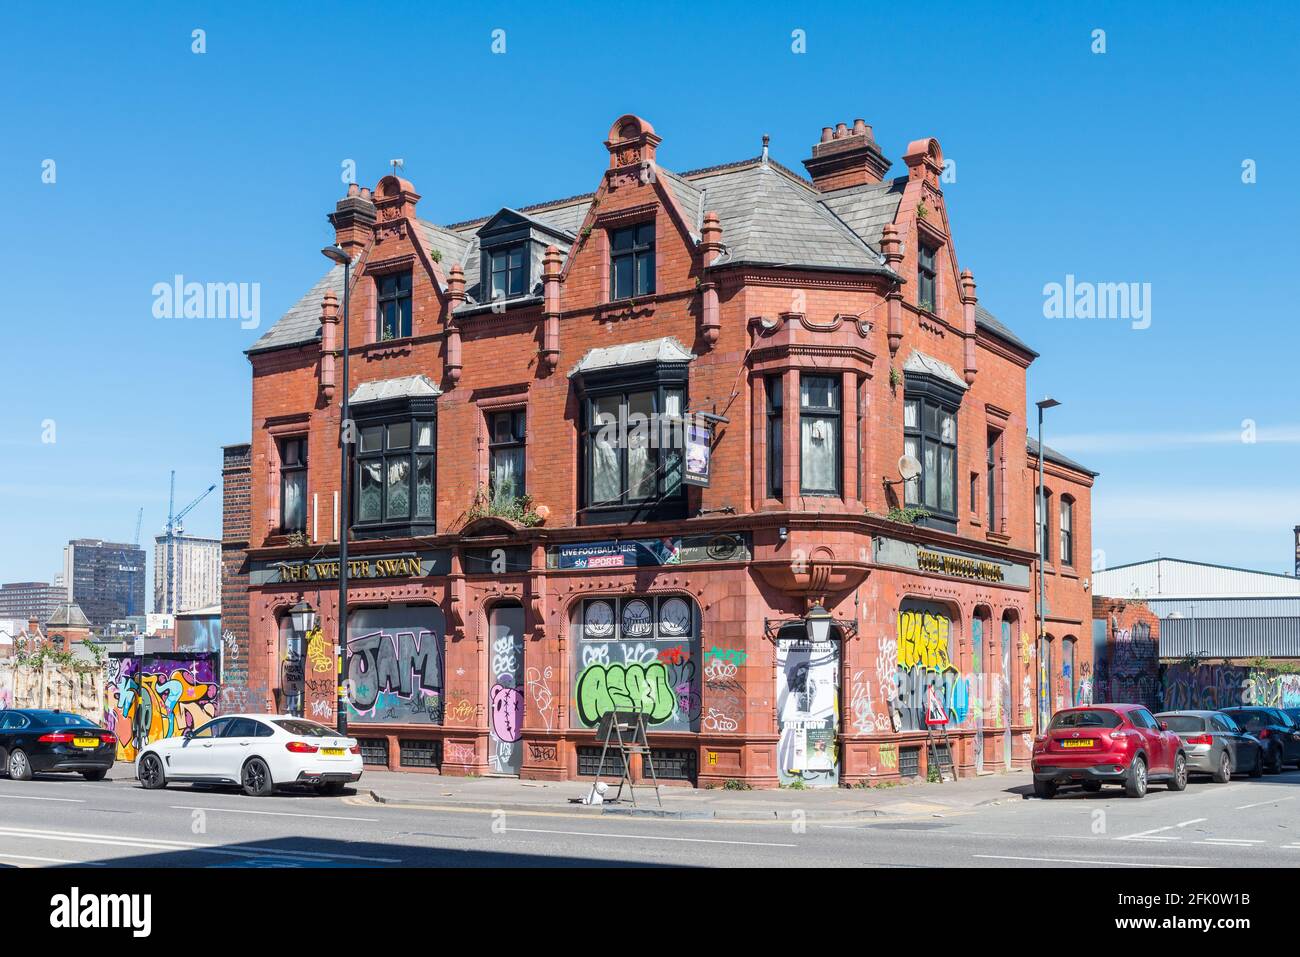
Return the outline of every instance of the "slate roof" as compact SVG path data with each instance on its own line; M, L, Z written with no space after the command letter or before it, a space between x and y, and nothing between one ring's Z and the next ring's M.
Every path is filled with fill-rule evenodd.
M1045 451L1045 460L1065 467L1070 468L1091 476L1096 477L1099 473L1066 456L1047 445ZM1038 441L1030 435L1027 439L1027 450L1030 456L1037 459L1038 455Z
M963 391L967 390L968 386L964 379L949 365L938 359L917 350L913 350L903 364L903 371L931 375L946 381Z
M389 379L364 382L357 386L349 398L351 404L362 404L400 398L436 397L441 394L441 389L423 373Z
M652 362L688 362L696 357L674 337L662 337L655 339L607 347L600 347L589 350L567 375L571 377L581 373L621 366L630 366Z
M878 248L884 226L894 220L907 177L820 194L805 178L774 161L756 157L724 165L679 173L659 168L657 173L678 204L694 239L698 240L704 212L715 211L722 221L725 251L716 264L889 273ZM342 266L335 266L247 350L248 354L314 342L320 337L320 299L329 288L342 297ZM467 300L463 310L481 308L479 230L491 216L445 226L419 221L426 245L439 251L444 269L459 261L465 272ZM593 193L514 209L510 210L571 238L568 245L557 237L556 245L566 254L589 211ZM976 326L1034 357L1038 355L985 308L976 306Z

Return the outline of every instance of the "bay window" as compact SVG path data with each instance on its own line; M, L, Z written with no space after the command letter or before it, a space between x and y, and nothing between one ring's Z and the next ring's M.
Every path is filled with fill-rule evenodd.
M358 530L388 530L401 535L416 526L432 527L434 516L434 488L435 472L434 423L432 417L405 412L377 420L358 420L354 480L355 484L354 521Z
M841 487L841 409L840 380L834 377L800 374L800 453L801 493L815 495L839 495Z

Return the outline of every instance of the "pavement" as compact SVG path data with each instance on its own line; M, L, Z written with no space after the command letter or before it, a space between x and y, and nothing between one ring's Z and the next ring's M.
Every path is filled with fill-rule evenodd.
M119 765L103 782L86 782L78 777L44 776L25 783L0 778L0 867L255 867L259 868L577 866L766 867L1158 868L1295 867L1300 864L1300 771L1218 784L1195 778L1183 793L1156 786L1141 800L1128 799L1115 787L1093 794L1068 789L1052 800L1025 799L1029 775L1022 773L889 789L725 792L666 787L664 801L679 817L635 816L568 804L585 789L582 782L548 783L367 772L359 787L337 798L291 790L251 799L232 789L182 785L147 792L136 783L131 765Z
M621 802L594 807L573 802L591 791L591 781L544 782L492 777L459 777L367 770L357 790L376 803L396 806L565 811L576 815L621 815L756 821L790 820L801 814L803 820L852 820L894 815L936 814L1022 799L1034 790L1029 772L994 773L945 783L919 782L888 787L731 790L666 785L659 788L660 802L649 784L635 786L636 806L626 785Z

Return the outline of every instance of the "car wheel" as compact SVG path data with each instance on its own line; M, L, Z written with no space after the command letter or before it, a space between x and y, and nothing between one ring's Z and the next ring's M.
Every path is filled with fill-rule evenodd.
M1058 788L1056 783L1049 781L1044 781L1034 780L1034 792L1037 797L1043 799L1051 799L1056 795Z
M1082 786L1084 791L1094 793L1099 792L1102 787L1102 782L1098 781L1085 781Z
M149 753L141 758L137 775L140 782L145 789L160 789L166 787L166 779L161 760L155 754Z
M95 782L102 781L106 775L106 770L101 769L99 770L95 770L82 772L82 776L86 781Z
M1185 755L1180 752L1176 758L1173 775L1169 780L1167 784L1167 789L1171 791L1182 791L1186 789L1188 779L1187 764Z
M1141 798L1146 795L1148 784L1148 773L1146 761L1143 757L1139 756L1134 759L1125 782L1125 790L1128 797L1135 798Z
M337 796L342 794L345 786L344 782L335 781L324 783L317 788L319 794L327 796Z
M1212 780L1216 783L1226 783L1230 781L1232 772L1230 755L1225 751L1221 756L1218 769L1212 776Z
M33 773L30 762L23 750L14 750L9 755L7 766L10 779L20 781L28 781L32 779Z
M1283 769L1283 765L1282 754L1280 748L1270 748L1265 771L1270 774L1280 774Z
M269 795L273 789L273 784L269 768L261 758L252 758L244 765L241 777L242 786L245 794L255 797L261 797Z

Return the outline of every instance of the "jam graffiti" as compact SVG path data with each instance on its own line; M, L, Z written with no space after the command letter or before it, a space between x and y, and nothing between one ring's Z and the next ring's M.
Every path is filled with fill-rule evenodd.
M348 626L347 701L350 718L361 723L441 723L443 716L443 680L445 617L437 606L391 605L384 608L359 609L350 613Z

